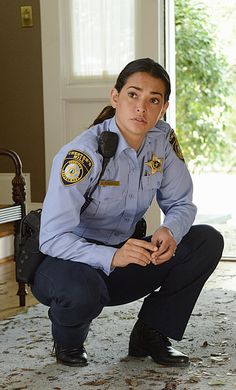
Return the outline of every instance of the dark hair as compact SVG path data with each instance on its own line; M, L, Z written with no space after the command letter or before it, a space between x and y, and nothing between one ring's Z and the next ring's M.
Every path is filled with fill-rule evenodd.
M147 73L156 78L160 79L164 82L166 90L165 92L164 101L168 102L171 91L171 85L169 76L165 69L158 63L153 60L149 58L141 58L128 63L118 76L114 88L119 92L120 92L130 76L135 73L139 72L143 72ZM115 114L115 109L111 106L106 106L101 112L98 116L93 123L93 125L103 122L106 119L113 117Z

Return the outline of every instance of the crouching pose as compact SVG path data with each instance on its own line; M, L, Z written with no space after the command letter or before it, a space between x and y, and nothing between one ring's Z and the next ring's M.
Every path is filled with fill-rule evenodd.
M159 64L148 58L131 61L121 72L111 93L111 106L105 107L92 126L62 148L54 158L48 190L43 206L40 236L40 250L47 255L37 270L32 287L33 294L42 303L48 305L57 362L71 366L87 365L87 355L84 345L91 324L106 306L122 305L145 297L131 333L128 350L129 355L138 357L151 356L156 363L169 366L188 366L189 357L174 349L169 339L181 340L193 308L206 281L212 273L220 260L223 248L223 237L213 228L206 225L192 225L196 214L196 208L192 201L192 181L175 135L169 124L161 120L167 109L171 86L168 74ZM163 223L148 237L143 237L142 220L154 197L164 214Z

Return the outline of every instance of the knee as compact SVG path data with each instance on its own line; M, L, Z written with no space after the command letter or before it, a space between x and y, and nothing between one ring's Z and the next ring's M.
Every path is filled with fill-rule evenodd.
M65 302L69 303L70 306L83 308L84 307L91 307L99 305L105 305L108 300L108 294L106 286L102 278L97 273L94 269L91 273L89 269L83 274L79 273L78 275L74 274L64 292L64 296Z
M99 315L105 305L109 300L109 295L105 283L96 270L84 264L80 264L77 268L73 266L73 273L68 274L66 280L61 286L57 286L55 297L52 301L50 311L51 317L58 323L65 326L73 326L91 321Z
M221 233L218 231L213 227L209 225L196 225L192 227L196 229L196 233L201 240L206 252L207 253L214 259L215 259L217 263L221 258L224 246L224 239Z
M219 252L220 256L221 256L223 250L224 244L224 240L222 234L213 227L209 225L200 225L201 230L202 228L203 233L208 245L215 249L216 252Z

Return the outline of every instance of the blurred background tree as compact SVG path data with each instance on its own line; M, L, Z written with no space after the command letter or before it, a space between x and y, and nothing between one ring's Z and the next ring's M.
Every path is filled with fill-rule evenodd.
M236 70L229 63L227 57L220 48L217 39L216 26L212 25L205 2L193 0L175 0L176 48L176 131L186 160L191 166L193 170L206 167L215 169L225 167L226 171L236 166L236 159L233 151L236 145L236 121L232 114L232 103L233 87L236 83Z

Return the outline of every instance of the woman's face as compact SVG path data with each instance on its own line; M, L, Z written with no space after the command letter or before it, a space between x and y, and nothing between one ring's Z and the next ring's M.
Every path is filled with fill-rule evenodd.
M154 77L144 72L137 72L129 77L126 83L119 93L115 88L112 89L111 94L111 104L116 110L116 121L117 125L124 136L128 141L133 139L142 141L148 131L155 126L158 121L164 114L168 106L168 102L164 103L164 98L166 90L164 82L160 79Z

